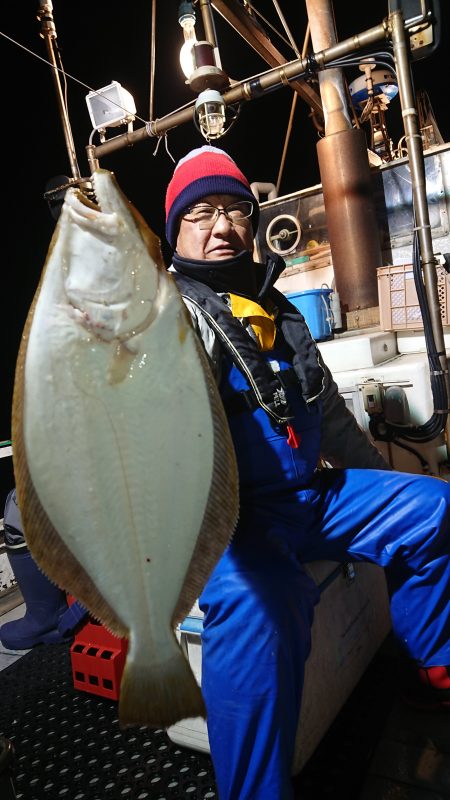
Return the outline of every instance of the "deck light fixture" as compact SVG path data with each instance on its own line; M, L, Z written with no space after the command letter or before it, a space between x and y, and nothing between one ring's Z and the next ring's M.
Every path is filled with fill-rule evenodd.
M195 105L195 114L194 121L198 129L207 140L216 139L223 135L225 131L226 115L226 108L221 92L229 83L228 75L217 65L218 54L217 47L210 41L198 41L195 32L195 15L192 3L185 0L181 1L178 11L178 20L183 30L184 42L181 48L180 57L180 62L188 84L198 96Z
M226 118L224 101L220 93L216 90L210 89L206 89L200 93L195 105L195 111L199 127L201 132L207 141L219 138L224 132Z
M93 129L103 133L107 127L114 127L126 124L130 126L135 119L136 109L135 103L131 94L126 90L117 81L113 81L108 85L96 91L91 91L86 97L86 101Z

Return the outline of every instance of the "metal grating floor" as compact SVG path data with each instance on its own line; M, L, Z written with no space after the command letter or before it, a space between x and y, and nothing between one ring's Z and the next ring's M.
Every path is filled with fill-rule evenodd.
M17 800L210 800L218 798L210 755L180 747L172 742L163 730L132 728L123 731L119 728L116 702L73 689L69 645L37 646L0 674L0 734L12 741L15 750L14 771ZM304 800L319 800L341 796L354 800L359 797L372 756L393 701L392 692L386 682L386 664L383 657L377 656L308 763L294 780L295 796Z
M2 701L0 711L0 732L13 743L15 751L14 772L17 800L156 800L177 800L183 798L210 800L217 797L211 760L208 755L183 749L172 743L164 731L138 728L121 731L118 723L116 702L75 690L72 685L69 645L38 646L10 667L2 671L0 678Z

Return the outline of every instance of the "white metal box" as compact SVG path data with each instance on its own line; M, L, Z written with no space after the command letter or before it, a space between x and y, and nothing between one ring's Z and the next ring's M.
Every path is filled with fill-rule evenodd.
M312 651L306 665L304 692L298 730L293 770L295 775L310 757L342 706L361 677L373 656L390 629L389 607L384 573L380 568L365 564L351 564L342 567L333 562L314 562L306 567L321 589L321 600L316 608L312 632ZM178 635L199 684L201 686L201 613L197 607L180 627ZM167 730L170 739L178 744L205 752L210 752L206 723L202 718L193 718L180 721Z

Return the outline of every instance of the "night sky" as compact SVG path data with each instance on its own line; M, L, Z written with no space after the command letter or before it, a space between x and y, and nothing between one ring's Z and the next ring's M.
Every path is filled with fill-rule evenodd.
M41 272L55 223L42 196L48 181L59 174L71 175L50 67L1 36L0 43L2 69L3 217L2 299L3 342L1 362L0 440L9 439L12 391L16 357L22 329ZM125 4L107 0L82 4L60 0L53 0L53 14L64 67L68 73L95 90L118 80L134 97L139 117L149 119L151 15L151 0L134 0ZM250 181L276 182L291 107L292 91L285 87L253 102L243 104L238 121L229 133L215 143L234 156ZM174 166L165 149L163 140L154 156L157 139L151 138L102 159L101 166L114 171L122 188L163 241L164 254L168 262L171 254L164 241L164 194ZM195 98L177 64L182 38L175 0L156 0L155 117L160 117ZM287 194L320 182L316 153L317 134L309 118L309 110L301 100L297 107L280 193ZM449 75L447 64L450 12L442 2L442 44L435 54L412 65L415 87L427 89L444 140L450 140ZM232 79L241 80L269 67L219 15L215 18L223 68ZM3 33L46 59L47 53L36 16L39 6L38 0L20 0L5 6L0 27ZM366 3L337 0L334 5L338 37L342 39L380 23L387 11L387 2ZM85 151L92 130L85 99L88 89L68 79L69 112L81 173L88 177L88 167ZM169 132L167 145L175 160L206 142L191 123ZM306 11L301 3L291 3L281 1L291 32L301 50L306 26ZM2 501L12 481L11 459L0 459L0 517L3 509ZM388 129L395 143L402 133L397 99L393 101L387 115ZM254 2L282 31L269 2ZM291 59L288 49L274 34L273 43ZM361 74L355 69L346 73L349 81ZM122 133L126 128L117 128L114 133ZM196 37L201 38L201 23ZM136 120L135 129L143 124Z

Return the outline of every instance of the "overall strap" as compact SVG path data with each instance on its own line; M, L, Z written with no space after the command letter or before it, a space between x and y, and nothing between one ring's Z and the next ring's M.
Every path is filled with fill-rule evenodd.
M284 387L262 355L253 339L248 335L238 320L234 317L222 298L206 285L174 271L172 274L182 295L196 306L219 338L225 350L230 356L233 362L244 376L249 384L258 405L263 408L274 422L281 425L287 424L293 416L287 402Z

